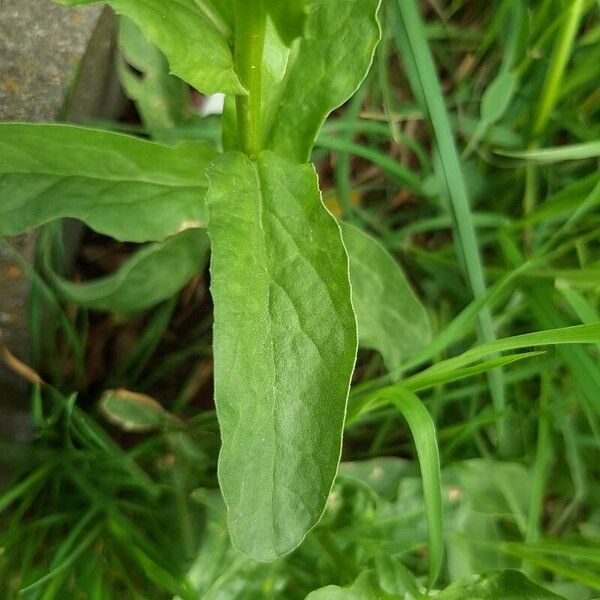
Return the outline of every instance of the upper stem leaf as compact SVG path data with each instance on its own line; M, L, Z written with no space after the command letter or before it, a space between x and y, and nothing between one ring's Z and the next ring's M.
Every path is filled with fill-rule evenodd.
M105 0L119 14L128 17L137 24L151 42L161 49L169 61L173 73L205 94L221 92L231 94L244 94L245 91L235 72L233 56L227 37L227 24L210 2L203 0L179 0L175 1L157 0ZM62 4L71 5L90 4L97 0L55 0Z
M306 27L306 35L293 47L286 76L282 82L265 91L263 104L265 131L265 147L278 153L301 162L308 160L318 132L329 113L341 105L355 93L366 76L372 62L375 49L381 34L377 18L380 0L329 0L310 4Z

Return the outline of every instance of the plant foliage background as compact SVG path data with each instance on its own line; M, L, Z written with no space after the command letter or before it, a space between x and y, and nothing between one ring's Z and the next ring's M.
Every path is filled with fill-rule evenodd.
M121 18L118 69L138 122L55 125L0 124L0 235L9 236L41 225L37 265L22 264L35 281L30 315L34 341L29 367L2 350L5 360L32 383L33 440L25 444L3 443L2 461L9 475L0 494L0 591L5 598L364 599L589 599L600 596L600 518L598 468L600 397L600 234L599 5L591 0L477 3L356 0L181 0L170 2L109 1ZM65 268L60 217L82 220L119 264L94 258L77 281ZM200 117L197 93L226 93L223 115Z

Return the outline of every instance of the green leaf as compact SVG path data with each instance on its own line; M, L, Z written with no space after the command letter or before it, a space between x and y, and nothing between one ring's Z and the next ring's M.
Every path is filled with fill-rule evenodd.
M294 164L264 151L255 163L240 153L227 153L209 169L210 188L207 197L212 254L212 291L215 307L214 346L216 402L222 437L219 476L224 498L228 507L230 531L234 546L259 560L271 560L295 548L320 518L337 471L349 384L356 355L356 326L350 298L348 262L338 226L321 202L316 175L312 166Z
M47 272L55 289L66 299L82 306L97 310L133 313L145 310L169 298L179 292L192 277L200 271L208 257L209 241L205 231L193 229L183 232L161 243L153 244L137 252L115 274L85 283L74 283L64 279L52 271Z
M506 570L504 571L493 571L483 575L473 575L451 585L434 598L440 600L563 600L563 598L540 587L532 582L520 572L515 570Z
M265 7L273 22L283 42L288 46L297 38L303 36L306 17L306 0L264 0Z
M265 42L263 52L263 59L264 67L269 76L274 83L280 83L286 73L290 54L290 50L280 39L275 27L270 20L268 20L265 35Z
M430 378L452 372L477 362L489 356L501 352L546 345L579 344L594 344L600 342L600 322L591 324L566 327L518 335L479 345L466 351L460 355L439 362L405 380L401 385L408 385L413 389L426 383Z
M118 65L119 78L128 97L136 103L136 108L145 127L155 139L176 140L176 134L170 130L184 123L187 111L191 116L191 109L188 105L188 87L186 83L170 74L168 62L162 52L152 44L148 42L143 33L135 23L126 17L121 17L119 25L119 47L121 54L118 58ZM141 75L135 73L131 67L135 68Z
M205 218L204 196L207 184L204 171L209 162L216 156L216 152L206 145L198 143L183 143L174 149L129 136L103 131L64 125L0 124L0 235L14 235L60 218L71 217L84 221L92 229L122 241L141 242L160 241L185 230L202 226Z
M409 390L397 386L393 392L389 394L389 399L406 419L415 443L422 478L428 531L429 569L429 579L431 586L435 582L441 571L444 547L443 532L443 519L440 462L435 425L428 411L419 398Z
M489 85L483 94L481 104L481 118L487 126L494 124L503 117L511 102L519 82L518 78L513 72L506 70L502 70L498 75Z
M307 596L306 600L425 600L426 596L419 593L414 576L396 559L387 556L377 558L377 569L364 571L360 574L350 587L342 587L331 585L312 592Z
M426 312L412 291L400 267L383 247L373 238L352 225L343 222L342 229L343 238L350 260L350 274L354 307L357 318L360 344L364 347L376 350L381 353L388 371L394 371L400 369L406 358L423 348L431 340L431 332Z
M419 4L416 0L398 0L394 4L396 11L395 39L405 64L412 89L421 107L427 115L433 130L440 160L440 179L452 218L456 249L474 298L479 299L485 295L487 286L478 237L473 218L468 190L450 119L436 67L429 45ZM488 385L493 405L497 411L504 412L506 405L504 378L501 370L497 369L488 373ZM480 338L485 342L491 342L497 337L489 307L484 306L478 316ZM511 445L512 433L507 427L506 418L499 422L499 443L502 452Z
M306 600L402 600L401 596L388 594L382 591L378 583L377 578L374 572L369 570L360 574L356 580L350 587L344 588L337 586L331 585L312 592L306 598Z
M443 591L435 595L436 600L564 600L564 598L548 591L532 582L520 572L515 570L494 571L481 575L472 575L451 585ZM349 588L334 586L328 586L315 591L308 595L306 600L407 600L411 598L418 600L424 600L431 597L412 592L407 595L389 595L382 590L373 571L364 571Z
M497 154L514 158L527 160L533 162L543 164L551 164L564 161L594 159L600 157L600 140L595 141L557 147L519 151L510 151L496 150Z
M308 159L319 130L329 113L342 104L354 94L364 79L372 62L375 49L380 37L380 30L377 18L380 0L329 0L312 4L306 25L306 35L292 51L286 76L281 84L268 91L264 99L265 147L285 156L304 162Z
M243 94L245 91L235 73L233 55L228 42L229 29L219 12L206 0L178 0L174 2L139 0L107 0L108 4L119 14L128 17L140 27L148 39L162 51L169 61L173 73L205 94L221 92L231 94ZM71 5L90 4L95 0L55 0L62 4Z
M99 403L100 410L109 421L126 431L133 432L148 432L162 427L170 419L174 420L157 401L146 395L132 392L122 389L105 391Z

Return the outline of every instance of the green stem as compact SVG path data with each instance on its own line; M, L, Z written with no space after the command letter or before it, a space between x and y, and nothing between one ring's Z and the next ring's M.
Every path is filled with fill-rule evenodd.
M539 137L543 131L549 119L559 94L561 84L569 59L571 55L584 6L583 0L573 0L567 10L562 23L562 27L555 45L550 65L544 84L533 128L533 138Z
M238 75L242 84L248 92L246 96L237 96L236 101L238 133L240 147L250 158L254 157L260 152L262 143L261 128L261 69L265 39L266 25L266 16L263 5L262 0L235 0L236 12L235 53L235 61Z
M549 465L551 456L550 421L548 410L550 388L551 384L549 374L544 372L541 380L540 403L540 412L538 426L537 446L533 471L532 483L525 540L529 544L536 544L540 538L540 526L543 510L545 491ZM532 575L536 574L536 567L525 561L524 566Z

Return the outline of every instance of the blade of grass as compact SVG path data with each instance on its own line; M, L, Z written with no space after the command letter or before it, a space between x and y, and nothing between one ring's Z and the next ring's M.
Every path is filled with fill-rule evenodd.
M541 378L540 401L540 411L538 423L537 443L532 478L532 484L527 521L525 540L526 544L533 544L539 541L541 520L544 502L546 484L551 456L550 417L548 413L550 386L550 378L548 372L543 372ZM535 568L526 562L523 566L531 575L535 576Z
M561 19L561 26L553 52L540 97L539 104L536 108L532 133L534 139L543 133L556 103L559 93L561 84L573 47L580 20L585 4L584 0L573 0L567 4Z
M443 519L440 462L435 426L431 417L425 406L415 394L404 388L399 386L388 393L388 401L394 405L407 421L414 441L421 471L427 520L428 534L429 564L429 583L432 587L440 573L442 564L444 544L443 537Z
M20 594L27 594L39 587L46 582L51 582L45 590L41 597L41 600L52 600L59 591L60 587L64 580L70 574L65 572L93 543L98 537L102 528L102 523L99 523L85 534L79 542L75 544L80 533L83 533L83 529L89 522L95 512L91 510L89 519L86 517L72 530L57 554L48 573L20 590ZM62 578L58 576L62 574Z
M494 368L507 366L519 361L540 356L545 353L541 351L534 351L530 352L516 353L505 356L498 356L469 367L460 368L428 377L426 380L417 380L417 383L413 383L410 378L403 383L412 391L418 392L438 385L452 382L469 377L475 376L479 374L485 373Z
M594 141L585 143L549 148L533 149L521 151L495 150L496 154L513 158L522 159L533 162L543 164L550 164L563 161L592 159L600 156L600 141Z
M179 596L184 600L197 600L197 595L189 582L186 578L178 578L161 566L139 547L120 523L113 519L109 521L109 528L114 538L127 554L133 557L148 579L157 585L175 595Z
M537 346L571 344L594 344L600 341L600 323L571 326L523 334L501 339L474 347L460 355L435 364L424 371L405 380L413 382L436 374L448 372L472 363L491 355L502 352Z
M432 55L428 45L423 23L416 0L397 0L398 27L394 29L397 45L408 67L409 76L415 95L429 116L440 155L441 166L449 199L449 207L453 220L453 228L462 265L464 269L473 295L476 299L486 295L486 286L484 272L466 186L459 156ZM500 368L488 372L488 380L493 407L502 414L506 407L503 376ZM480 312L478 320L481 339L485 342L492 342L496 337L490 310L486 307ZM512 445L510 440L511 434L504 419L499 422L499 444L502 452L507 453Z
M343 146L337 147L338 151L335 173L335 177L338 196L346 219L352 222L354 219L354 211L351 198L351 155L349 150ZM351 100L347 113L343 120L345 124L354 125L359 119L359 115L368 89L367 85L363 85ZM348 132L344 133L341 141L351 144L354 136L354 130L348 130Z
M463 368L491 356L493 361L502 361L497 357L498 353L536 346L550 345L595 344L600 341L600 323L567 327L525 334L497 340L477 346L458 356L441 361L425 370L406 379L399 384L390 385L360 396L354 399L348 410L347 423L351 424L365 411L381 407L389 401L389 396L396 388L401 387L411 390L418 390L433 386L444 380L445 376L453 374L460 376L465 373ZM466 371L469 375L474 373Z
M549 525L548 530L550 535L557 535L562 529L567 521L574 515L575 515L586 498L588 493L588 481L585 462L580 454L580 450L578 446L576 429L574 423L575 419L573 414L569 414L558 422L563 437L566 463L568 465L574 489L574 493L565 509L555 518L554 522Z
M412 172L398 163L397 161L380 151L342 138L328 137L322 136L318 138L316 143L317 147L324 148L342 153L342 156L353 155L366 159L379 167L390 176L399 184L405 186L421 197L428 197L419 178Z
M53 465L46 465L39 468L19 483L8 488L7 491L0 495L0 512L4 511L4 510L21 497L28 493L44 480L53 467Z

